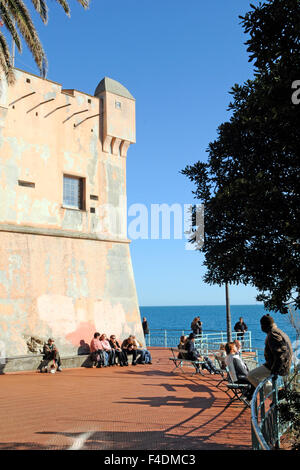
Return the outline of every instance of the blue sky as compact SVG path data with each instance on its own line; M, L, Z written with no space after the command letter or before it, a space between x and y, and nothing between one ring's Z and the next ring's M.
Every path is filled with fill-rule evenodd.
M126 86L136 99L137 123L137 143L129 148L127 160L127 182L128 206L135 203L145 204L150 211L150 204L186 204L194 202L192 194L193 186L179 171L189 164L206 160L208 143L216 138L217 126L229 118L227 110L230 99L229 90L236 83L241 83L250 78L253 72L253 65L249 64L245 44L246 37L242 30L238 16L249 10L250 1L242 0L188 0L184 2L177 0L112 0L108 2L92 0L89 11L84 11L75 0L70 0L71 19L67 18L60 7L49 0L50 20L45 28L36 17L39 34L47 54L49 65L48 78L62 84L64 88L73 88L92 94L101 78L107 76L119 81ZM198 252L185 250L185 240L150 240L134 240L131 244L131 251L138 296L140 305L213 305L225 303L224 287L203 284L203 256ZM230 289L231 304L255 304L256 290L251 287L237 286ZM25 46L23 54L16 57L16 66L33 73L38 72Z

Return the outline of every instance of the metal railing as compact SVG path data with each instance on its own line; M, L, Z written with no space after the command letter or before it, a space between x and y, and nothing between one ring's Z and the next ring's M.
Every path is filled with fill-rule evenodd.
M188 336L190 334L190 330L170 329L151 329L149 334L145 335L146 347L175 347L179 344L180 336L184 335ZM197 349L201 349L201 351L206 351L219 349L221 344L227 343L227 333L222 331L218 332L205 333L196 336L195 345ZM238 332L232 332L232 340L239 339L242 344L242 348L251 351L252 349L252 344L251 331L244 332L244 337L242 338Z
M280 439L290 426L289 422L284 424L280 421L278 404L283 400L278 398L278 390L286 390L296 386L299 381L299 368L293 370L289 376L285 377L271 376L267 378L258 385L253 395L251 403L251 422L252 448L255 450L265 450L280 449ZM266 394L266 385L268 382L272 382L272 388L270 392ZM269 404L265 401L268 399L273 401Z

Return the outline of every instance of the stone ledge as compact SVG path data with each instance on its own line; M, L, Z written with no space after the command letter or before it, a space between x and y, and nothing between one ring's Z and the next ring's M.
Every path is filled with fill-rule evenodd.
M0 374L11 373L9 372L32 371L38 371L38 368L41 363L43 357L42 353L38 355L24 356L20 356L4 358L0 358ZM61 364L62 368L91 367L91 362L89 359L89 355L76 355L72 356L61 357Z

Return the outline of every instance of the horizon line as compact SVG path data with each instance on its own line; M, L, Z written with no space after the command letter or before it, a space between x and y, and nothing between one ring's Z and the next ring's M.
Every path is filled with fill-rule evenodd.
M141 308L146 307L209 307L207 306L211 307L222 306L226 307L226 304L194 304L192 305L142 305L138 306ZM253 304L230 304L230 306L263 306L263 303L255 303Z

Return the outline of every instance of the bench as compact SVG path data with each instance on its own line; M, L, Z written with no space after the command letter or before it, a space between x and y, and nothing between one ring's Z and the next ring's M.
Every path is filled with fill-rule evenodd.
M194 367L195 371L194 371L193 375L199 373L200 375L204 375L202 371L201 370L201 366L206 362L200 359L195 361L187 359L183 356L187 354L186 350L182 350L177 348L170 348L170 349L172 353L172 357L169 357L169 360L172 361L175 367L172 371L173 372L176 370L181 370L184 374L183 366L185 365ZM178 354L182 355L180 356L182 357L178 357Z

